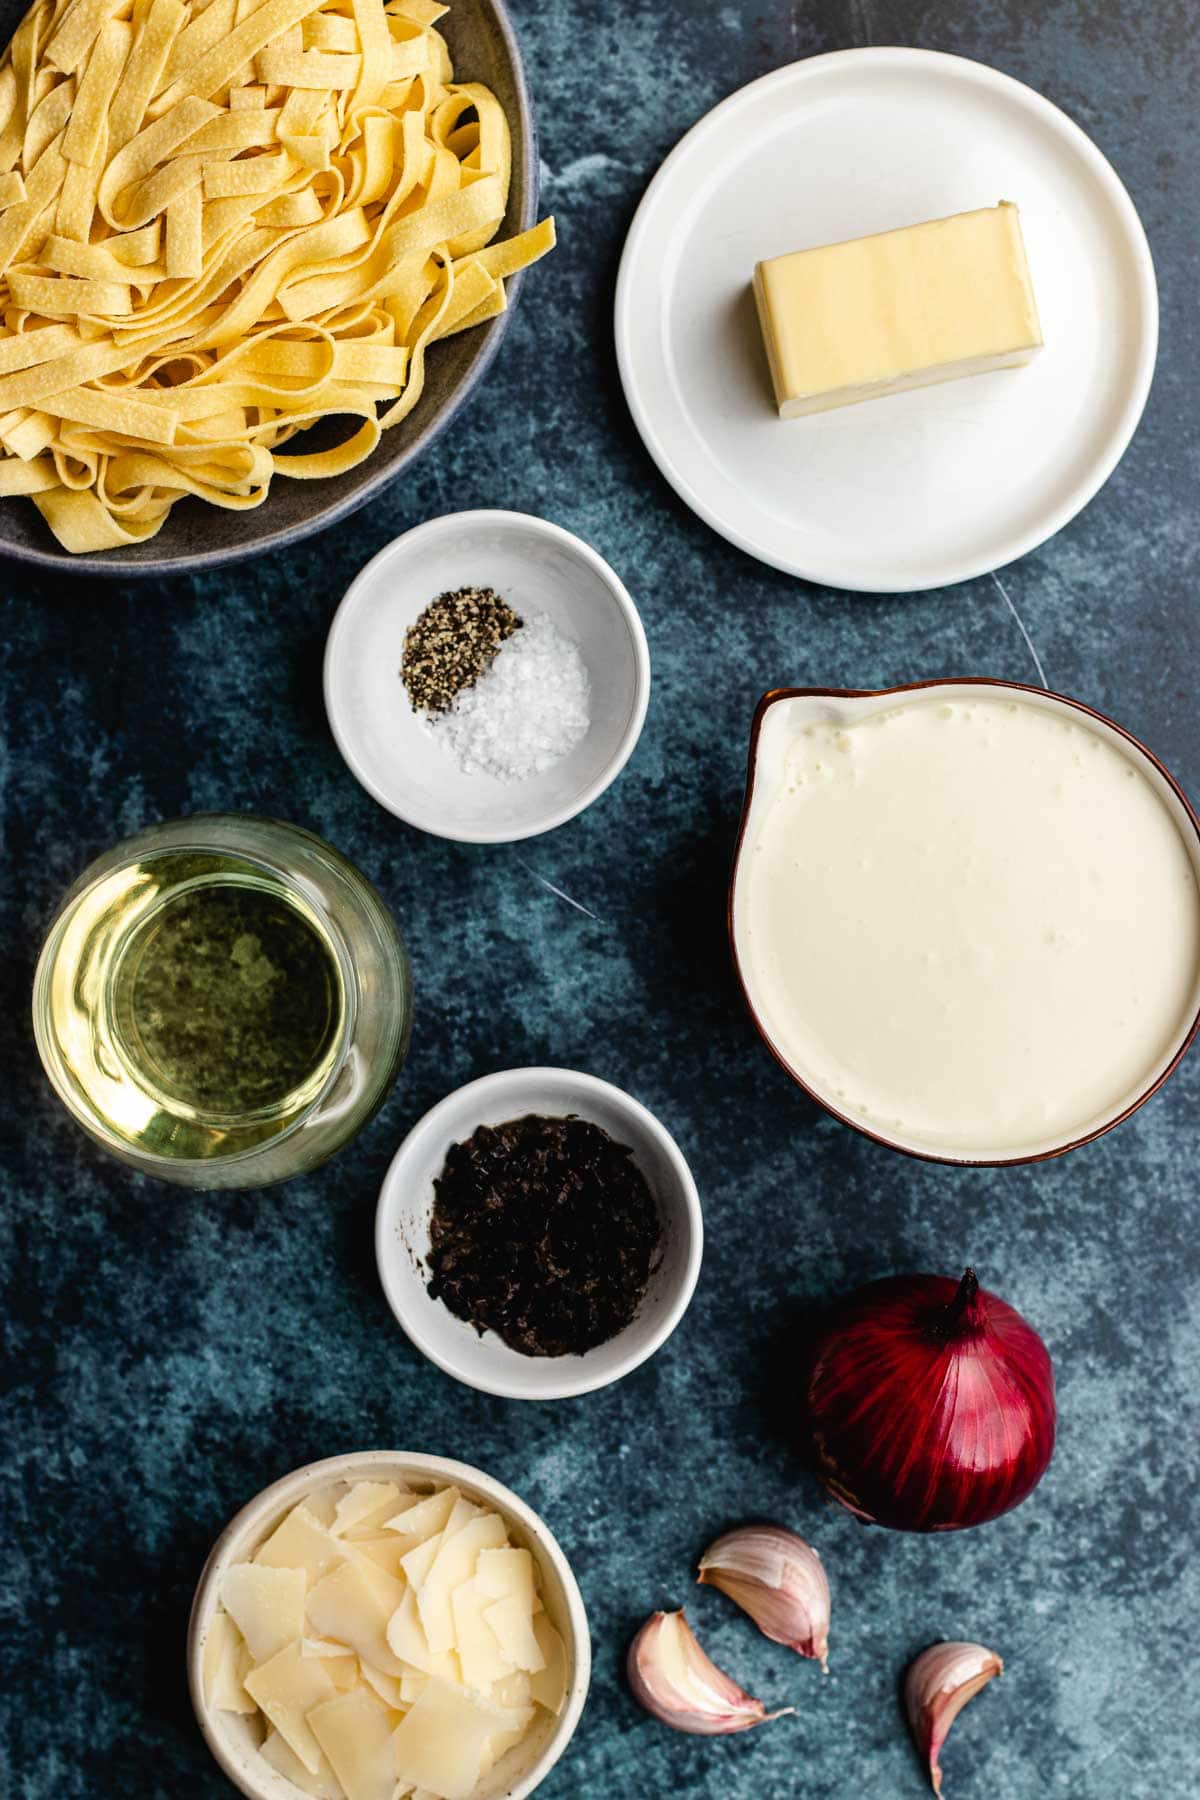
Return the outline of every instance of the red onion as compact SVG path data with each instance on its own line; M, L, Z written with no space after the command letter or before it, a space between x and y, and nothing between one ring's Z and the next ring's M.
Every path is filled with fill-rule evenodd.
M895 1276L868 1283L836 1303L822 1328L812 1354L807 1385L808 1422L819 1476L835 1499L863 1520L900 1529L927 1531L960 1529L996 1518L1030 1494L1049 1464L1056 1434L1052 1361L1040 1336L1007 1302L981 1288L969 1267L960 1282L934 1275Z

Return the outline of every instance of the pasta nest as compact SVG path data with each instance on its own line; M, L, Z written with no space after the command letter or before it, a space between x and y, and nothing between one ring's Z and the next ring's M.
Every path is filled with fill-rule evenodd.
M505 278L554 246L553 220L500 242L512 164L508 121L494 93L478 83L456 81L434 0L34 0L0 64L0 495L29 494L63 547L78 553L150 539L182 496L237 510L261 505L274 475L303 480L336 476L360 463L421 398L427 346L503 311ZM281 453L289 438L329 415L346 416L351 430L334 448Z

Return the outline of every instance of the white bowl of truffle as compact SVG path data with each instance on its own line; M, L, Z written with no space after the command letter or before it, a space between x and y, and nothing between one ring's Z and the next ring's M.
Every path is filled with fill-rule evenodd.
M324 666L325 704L336 745L359 782L394 815L430 834L466 842L510 842L547 832L583 811L612 783L630 757L644 723L650 688L650 658L638 612L618 576L594 549L561 527L528 514L482 509L432 519L392 541L364 567L346 592L329 633Z
M376 1257L386 1299L412 1343L444 1372L471 1387L513 1399L548 1400L584 1394L619 1380L655 1353L678 1325L694 1291L702 1257L703 1223L696 1186L682 1153L662 1124L631 1095L588 1074L553 1067L498 1071L455 1090L422 1118L399 1148L383 1183L376 1218Z

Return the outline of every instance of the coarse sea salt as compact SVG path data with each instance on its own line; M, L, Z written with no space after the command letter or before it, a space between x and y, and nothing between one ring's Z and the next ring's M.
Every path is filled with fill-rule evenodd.
M484 773L504 781L522 780L550 768L580 743L590 724L588 672L577 644L558 629L544 612L524 609L521 627L503 643L490 667L474 685L462 691L448 711L429 719L426 726L466 774Z

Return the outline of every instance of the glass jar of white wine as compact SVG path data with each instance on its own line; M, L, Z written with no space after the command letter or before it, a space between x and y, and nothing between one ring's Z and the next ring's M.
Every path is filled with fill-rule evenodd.
M209 814L159 824L118 845L89 866L67 896L43 948L34 983L34 1026L39 1052L54 1089L80 1125L106 1149L149 1175L199 1188L261 1187L312 1169L346 1143L372 1115L394 1083L409 1044L412 984L405 948L389 912L371 884L338 852L302 828L257 817Z

